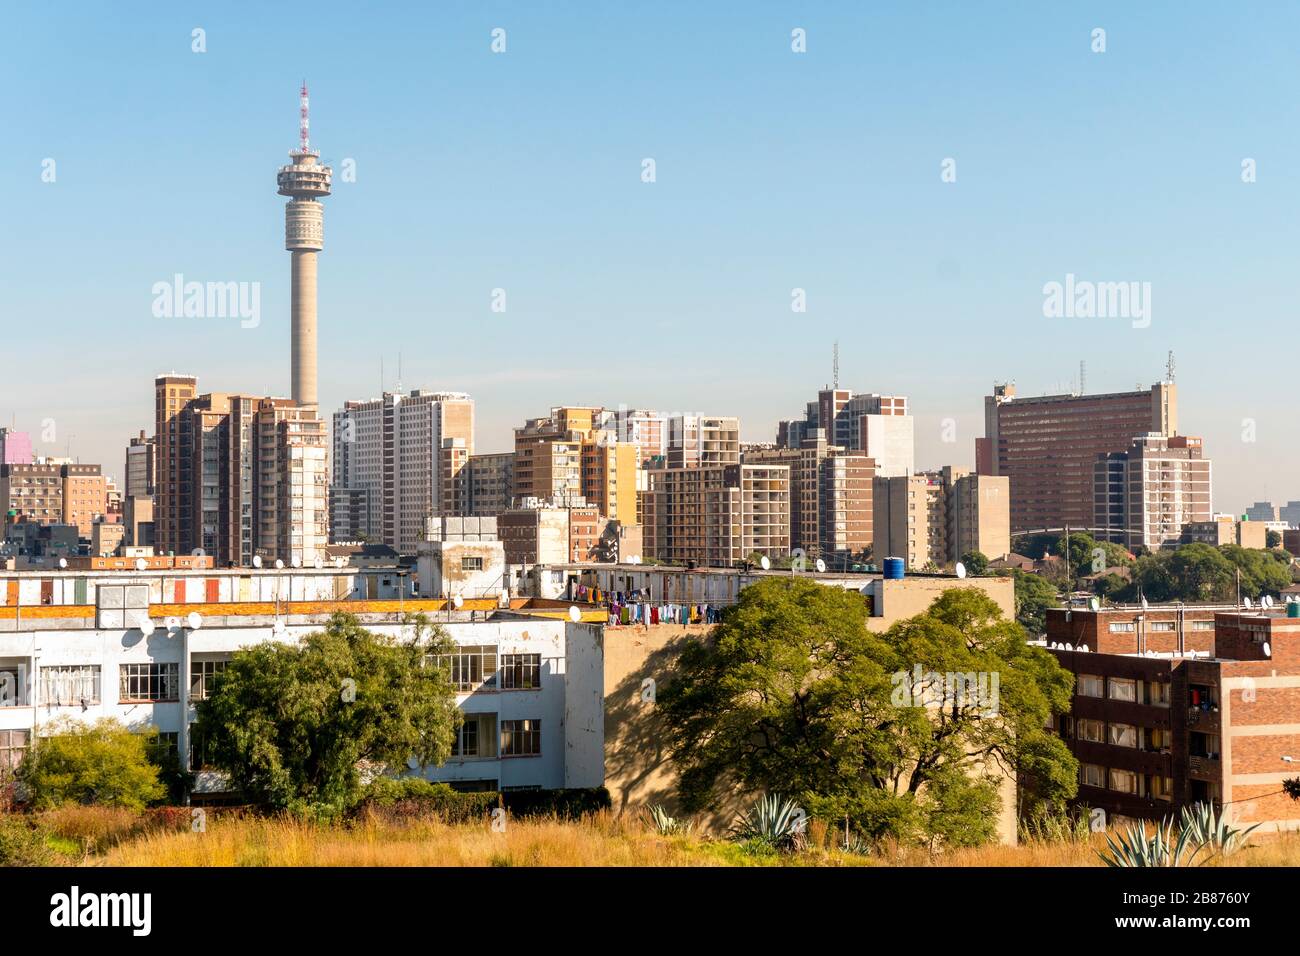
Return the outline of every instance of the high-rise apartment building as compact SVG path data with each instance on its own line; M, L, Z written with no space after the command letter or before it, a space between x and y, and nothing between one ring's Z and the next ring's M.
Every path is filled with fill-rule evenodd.
M77 527L78 536L89 538L96 520L108 512L107 482L98 464L53 463L46 458L34 463L20 464L0 464L0 500L5 506L5 526L21 521L39 524L63 524Z
M637 469L640 462L637 445L618 441L618 432L602 408L565 406L553 408L549 417L528 420L523 427L515 429L515 448L513 460L513 494L516 499L534 498L559 504L583 502L599 508L604 516L630 525L637 521Z
M869 456L876 464L875 475L883 477L905 476L914 473L914 421L910 414L906 397L871 394L855 394L849 389L830 388L819 391L817 400L807 404L804 418L783 421L778 424L777 445L784 448L800 448L815 429L822 429L827 444Z
M955 564L966 553L976 550L991 560L1003 558L1010 552L1008 480L1004 477L971 474L968 470L948 466L940 471L909 476L876 477L874 490L875 542L873 552L878 562L889 556L902 557L907 567L916 570Z
M464 515L464 510L448 511L447 507L467 508L467 493L457 487L467 461L473 456L474 402L463 392L416 390L405 395L387 391L380 399L349 401L333 417L333 446L331 494L333 531L336 540L362 539L386 544L404 554L415 554L424 536L427 518L440 515ZM358 522L358 508L365 508L365 518Z
M693 415L676 415L667 418L666 463L669 468L706 467L739 463L741 459L739 418Z
M152 497L155 491L156 457L155 452L156 446L155 439L141 430L138 436L130 439L125 458L125 486L123 490L123 498L140 497Z
M1016 398L1014 384L996 385L993 394L985 398L985 436L976 442L977 472L1008 477L1010 481L1012 531L1070 527L1090 528L1093 520L1093 469L1098 456L1128 450L1134 438L1152 433L1175 436L1178 429L1176 385L1161 381L1146 391Z
M1249 520L1265 522L1279 520L1279 508L1271 502L1263 501L1257 501L1245 510L1245 515Z
M223 393L198 394L194 377L165 374L157 378L156 489L154 508L154 547L159 553L185 555L200 550L220 565L251 566L253 559L313 562L327 542L327 444L323 423L314 410L298 406L288 399Z
M639 460L642 465L653 459L664 456L667 450L668 420L666 415L650 410L641 409L633 410L621 409L611 413L617 432L617 437L620 442L638 446Z
M1100 455L1094 465L1094 537L1119 543L1131 549L1139 546L1156 549L1181 543L1186 525L1211 521L1212 477L1210 460L1204 458L1201 438L1182 436L1168 437L1154 434L1134 438L1129 451Z
M788 466L759 463L648 469L648 489L645 494L643 530L645 555L673 563L731 567L755 554L775 558L790 554L790 470Z
M471 455L468 462L466 483L469 489L469 515L482 517L499 515L511 507L514 499L514 452Z

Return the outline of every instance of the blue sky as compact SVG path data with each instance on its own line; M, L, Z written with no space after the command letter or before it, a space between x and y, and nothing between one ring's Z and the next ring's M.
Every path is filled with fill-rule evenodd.
M1257 498L1300 498L1299 459L1285 363L1296 329L1300 8L1293 4L840 3L314 3L315 28L299 35L300 6L273 4L10 4L0 16L0 308L4 331L0 421L31 430L45 453L71 452L120 476L123 444L152 422L152 376L172 369L198 375L201 389L288 392L288 268L275 172L296 140L298 83L311 85L313 144L336 169L319 272L322 406L379 392L381 359L391 389L400 351L405 385L469 390L477 400L479 450L508 449L512 426L559 403L619 404L740 415L744 439L764 440L830 379L832 343L839 341L842 386L912 397L920 467L970 463L991 383L1015 379L1020 395L1069 391L1084 359L1089 392L1123 390L1157 381L1175 350L1183 432L1202 435L1215 462L1215 507L1236 512ZM1124 319L1044 318L1042 286L1070 273L1087 280L1151 282L1152 324L1140 330ZM179 272L189 280L260 282L262 321L154 318L151 287ZM808 312L791 312L791 289L807 290ZM807 30L807 53L790 51L793 28ZM490 311L492 289L506 289L507 312ZM1258 182L1241 182L1242 159L1256 160ZM506 29L506 53L489 49L494 27ZM207 53L190 51L194 28L206 30ZM957 182L941 182L940 163L956 160ZM343 160L356 161L356 182L338 181ZM655 159L657 182L640 181L645 157ZM41 182L42 160L55 159L56 182ZM1091 52L1095 27L1106 29L1106 52ZM55 442L38 441L44 420L55 421ZM947 418L956 420L956 443L941 440Z

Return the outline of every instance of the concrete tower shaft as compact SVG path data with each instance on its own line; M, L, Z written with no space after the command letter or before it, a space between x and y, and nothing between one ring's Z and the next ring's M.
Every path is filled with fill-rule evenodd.
M299 148L290 152L291 164L280 168L277 176L278 194L291 197L285 208L285 248L292 253L291 276L291 393L294 403L314 408L318 407L317 390L317 253L323 249L323 207L319 199L330 194L332 169L320 162L318 153L308 148L307 131L307 91L304 83L302 90L302 122Z

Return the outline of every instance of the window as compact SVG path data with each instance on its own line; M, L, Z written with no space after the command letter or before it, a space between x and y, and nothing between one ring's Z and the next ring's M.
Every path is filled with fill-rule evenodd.
M1128 724L1110 723L1108 727L1108 741L1110 745L1137 748L1137 728Z
M1136 702L1136 693L1137 687L1135 679L1109 678L1109 698L1113 700Z
M1150 630L1153 632L1173 632L1175 629L1175 623L1171 621L1154 621L1150 623Z
M1080 772L1081 774L1081 781L1083 785L1095 787L1105 787L1105 769L1099 765L1087 764L1081 764Z
M504 720L501 725L501 753L502 757L513 756L538 756L541 752L541 741L540 720Z
M501 679L500 688L514 690L540 688L540 654L507 654L502 656Z
M1154 775L1149 778L1149 784L1148 795L1155 799L1166 801L1172 801L1172 778L1158 775Z
M1098 743L1103 741L1103 724L1101 720L1079 718L1076 722L1077 734L1079 740Z
M47 705L84 705L100 703L101 681L101 668L97 665L45 667L40 669L40 700Z
M1077 696L1094 697L1099 698L1103 696L1103 682L1100 676L1082 674L1078 676L1077 692Z
M122 702L143 701L177 701L179 697L179 665L175 663L168 664L125 664L120 666L120 698Z
M1112 633L1130 633L1135 631L1135 624L1132 622L1111 622L1108 629Z
M213 681L216 675L224 671L228 662L223 659L218 660L191 660L190 689L189 693L191 701L199 701L208 699L213 687Z
M1110 789L1121 793L1138 794L1137 774L1129 771L1116 769L1111 769L1109 773L1110 779Z
M1159 728L1148 728L1146 732L1146 749L1155 752L1161 752L1170 750L1172 746L1172 735L1170 730Z
M450 679L454 687L460 691L471 691L483 688L492 689L496 688L497 652L497 645L462 645L448 655L438 657L439 664L450 668Z
M192 722L189 726L189 744L190 748L189 761L189 771L197 772L211 767L209 751L206 741L202 736L196 732L196 724Z
M458 730L453 745L452 756L466 758L476 757L491 758L496 756L495 713L465 714L464 721Z
M1157 681L1147 682L1148 705L1169 707L1170 702L1170 684L1167 682Z
M0 730L0 779L3 779L17 768L25 755L30 743L30 730Z
M1214 620L1196 620L1191 622L1191 629L1198 631L1213 631L1215 626Z
M483 570L483 558L479 556L463 556L461 559L461 571L479 571Z

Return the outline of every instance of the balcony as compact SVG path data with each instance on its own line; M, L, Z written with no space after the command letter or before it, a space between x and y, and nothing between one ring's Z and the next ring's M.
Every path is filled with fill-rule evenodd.
M1222 779L1222 766L1221 761L1217 755L1208 755L1204 756L1188 756L1188 775L1193 778L1210 781L1218 781Z

